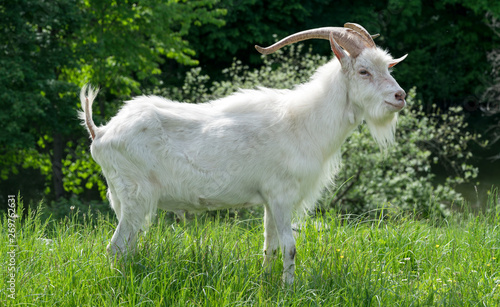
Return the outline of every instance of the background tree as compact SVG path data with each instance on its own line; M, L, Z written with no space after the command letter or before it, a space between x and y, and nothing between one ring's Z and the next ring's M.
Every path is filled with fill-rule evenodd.
M1 7L2 20L0 65L2 69L0 73L0 107L2 111L0 118L0 130L5 131L0 138L2 169L2 179L6 179L10 172L17 173L19 165L31 156L33 161L48 160L52 168L55 197L61 197L64 193L62 186L61 160L63 153L64 140L75 132L74 111L70 106L74 106L74 96L78 86L60 78L63 69L78 67L70 42L79 31L83 20L78 8L78 1L71 0L43 1L19 1L4 1Z
M2 180L24 168L37 168L48 180L52 179L52 188L46 186L55 199L65 196L64 178L64 166L71 166L71 160L79 159L82 147L89 147L76 116L76 111L79 107L77 96L79 86L88 81L112 89L100 97L111 103L118 97L140 92L139 86L149 86L160 83L156 77L161 72L159 65L167 57L186 65L198 64L192 57L195 53L183 38L188 32L191 26L205 23L224 24L218 17L225 12L220 9L210 9L214 1L167 2L158 0L126 1L59 0L50 2L39 0L14 0L0 4L1 20L1 34L0 83L2 115L0 129L7 132L0 137L0 154L3 165ZM107 109L116 110L117 106L112 103L103 104L101 99L96 114L105 119ZM85 170L80 170L80 177L86 178L89 173ZM89 160L89 155L80 157ZM95 168L89 170L95 172Z
M484 92L481 97L482 103L482 108L483 113L491 117L498 119L498 114L500 114L500 48L497 47L488 53L488 60L491 65L491 70L489 76L488 88ZM490 121L486 131L490 136L491 143L494 145L500 141L500 120L494 120L496 119ZM500 38L500 22L499 18L495 17L491 14L488 14L489 23L488 24L496 36ZM491 160L500 160L500 151L492 153Z

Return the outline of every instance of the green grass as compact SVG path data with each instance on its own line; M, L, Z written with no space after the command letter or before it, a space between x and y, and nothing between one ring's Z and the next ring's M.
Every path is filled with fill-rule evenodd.
M495 199L487 212L472 214L465 213L455 214L446 219L420 220L400 215L369 220L341 218L328 214L320 218L306 218L296 236L298 253L295 284L291 287L281 286L281 260L276 261L272 274L265 274L261 266L263 237L262 217L230 219L205 215L178 225L162 213L148 233L140 235L138 252L134 258L124 263L118 263L113 270L105 253L105 247L112 235L116 222L114 217L74 214L64 220L48 220L43 223L40 215L32 211L16 221L16 299L8 298L9 270L0 270L0 306L61 306L249 306L498 306L500 302L500 209ZM0 230L0 259L5 269L9 261L8 222L4 215ZM319 222L328 226L319 228Z

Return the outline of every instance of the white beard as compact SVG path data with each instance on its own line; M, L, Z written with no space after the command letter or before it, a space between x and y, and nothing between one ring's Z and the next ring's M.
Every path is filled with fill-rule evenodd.
M394 143L394 137L397 121L397 117L398 119L397 113L394 113L389 116L385 117L384 119L374 120L367 118L365 120L372 136L381 148L386 148L390 145Z

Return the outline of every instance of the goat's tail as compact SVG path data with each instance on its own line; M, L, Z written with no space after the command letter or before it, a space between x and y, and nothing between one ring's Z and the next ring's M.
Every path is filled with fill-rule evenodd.
M87 84L82 87L80 94L80 99L83 112L79 111L79 117L82 121L82 125L84 125L88 130L92 140L94 140L96 135L97 127L94 123L92 117L92 105L95 98L99 90L95 88L88 84Z

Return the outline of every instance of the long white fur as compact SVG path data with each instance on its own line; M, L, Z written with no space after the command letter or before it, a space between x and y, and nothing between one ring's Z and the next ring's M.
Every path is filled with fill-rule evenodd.
M109 187L108 196L119 222L107 250L112 254L123 254L134 249L137 233L146 227L158 209L177 211L198 211L259 205L265 205L265 220L264 264L268 265L273 260L279 245L283 253L284 269L283 279L289 283L293 282L296 250L291 225L292 211L312 208L325 185L332 180L340 165L340 147L356 126L365 119L375 140L383 147L392 142L398 111L383 101L395 101L395 92L404 93L388 71L388 64L393 58L379 48L366 50L356 59L346 57L339 62L336 58L318 69L310 82L299 85L294 90L280 90L264 88L240 91L228 97L202 104L181 103L154 96L142 96L126 102L119 112L104 126L96 127L91 118L91 105L98 92L88 85L81 89L81 101L84 112L79 112L86 128L96 133L91 148L92 156L101 167ZM371 72L370 78L362 77L358 71L363 67Z

